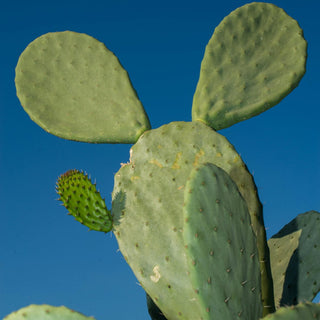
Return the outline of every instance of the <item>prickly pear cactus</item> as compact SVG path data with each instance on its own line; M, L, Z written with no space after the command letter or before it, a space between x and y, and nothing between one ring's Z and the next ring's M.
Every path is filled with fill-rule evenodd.
M206 48L205 54L201 66L200 78L194 96L192 114L194 120L200 120L217 130L225 128L258 114L272 107L297 86L305 71L306 43L302 36L302 31L295 20L291 19L283 10L274 5L266 3L252 3L237 9L224 19L216 29Z
M94 320L94 318L85 316L82 314L67 308L63 306L57 307L52 306L48 305L31 305L21 309L6 316L3 320L63 320Z
M268 241L270 249L272 271L274 282L276 307L296 304L306 301L312 301L320 290L320 283L319 279L320 269L320 248L319 243L320 217L320 213L315 211L310 211L299 215L284 227Z
M313 251L304 236L311 227L303 227L304 218L296 218L300 228L290 228L290 246L284 233L267 242L262 208L254 181L244 162L230 142L216 131L259 114L275 105L297 86L305 72L307 43L297 22L273 4L255 2L243 6L229 14L215 30L206 48L193 101L191 122L173 122L152 130L148 118L127 74L116 57L103 44L89 36L68 31L46 34L33 41L21 55L16 68L16 80L17 94L23 107L32 119L48 132L67 139L96 143L135 143L130 150L130 161L115 174L111 213L107 208L88 177L77 170L72 170L58 178L57 189L60 199L75 219L95 230L104 232L113 231L123 255L147 293L148 305L152 319L185 320L223 319L232 320L240 318L255 320L274 312L281 304L279 300L291 303L314 297L319 291L319 267L301 268L311 274L307 282L297 280L290 269L297 267L296 252L308 262ZM316 308L303 305L289 311L278 310L270 319L282 319L294 314L314 315ZM286 281L298 289L292 296L284 292ZM313 233L313 243L319 243L319 233ZM278 258L279 254L287 256L283 261ZM304 279L304 274L300 273L298 279ZM272 259L270 264L269 244ZM315 211L312 218L318 217Z
M44 34L32 42L20 56L16 69L16 81L17 94L25 111L29 114L30 118L47 131L63 138L80 141L100 143L134 143L143 132L150 128L149 121L126 72L121 65L116 56L97 40L87 35L69 31Z
M228 174L220 168L212 164L208 163L193 169L188 179L184 192L183 236L188 266L188 274L192 285L197 294L202 313L197 317L204 319L234 319L238 318L251 319L259 319L262 314L260 269L255 236L251 226L251 221L246 202L242 197L236 185ZM247 301L243 304L243 296Z
M170 309L170 316L174 319L179 317L197 319L201 312L196 293L188 277L188 265L185 253L177 255L177 252L183 252L185 244L183 237L184 223L183 212L184 192L189 174L194 167L209 162L220 167L230 175L247 201L253 215L261 216L260 205L252 177L234 147L222 136L207 126L199 122L174 122L145 133L131 149L131 158L129 163L123 166L115 176L115 184L113 194L112 212L114 217L114 232L118 240L120 249L142 285L156 302L163 312L166 308ZM188 297L192 302L186 305L184 297ZM182 289L187 296L181 295Z

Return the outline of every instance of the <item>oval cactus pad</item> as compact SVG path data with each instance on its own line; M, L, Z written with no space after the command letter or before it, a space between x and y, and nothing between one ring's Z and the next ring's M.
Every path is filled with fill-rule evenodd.
M57 307L52 306L48 305L30 305L8 315L2 320L63 320L94 320L94 317L88 317L82 314L67 308L63 306Z
M48 132L63 138L72 140L96 143L134 143L143 132L150 128L149 120L126 72L115 55L106 48L104 44L88 35L69 31L45 34L31 42L21 55L16 68L16 81L17 94L23 107L32 120Z
M183 209L185 185L192 169L204 163L210 162L220 167L228 173L235 182L248 205L249 210L256 219L261 215L260 204L252 177L237 152L228 140L201 122L173 122L159 128L145 132L131 149L131 155L130 162L122 167L115 176L112 207L114 230L121 251L143 287L168 319L186 319L201 320L201 306L198 302L196 294L188 276L188 266L185 253L183 234Z
M254 320L259 319L262 315L260 268L256 239L251 225L251 221L247 206L236 185L226 172L213 164L206 164L192 170L184 191L184 222L183 233L189 270L190 279L194 289L197 293L199 302L202 306L202 319L221 319L228 320L241 319Z
M305 71L307 44L303 37L303 33L297 22L286 14L283 10L272 4L258 2L245 5L237 9L224 18L214 32L206 48L201 67L200 75L193 101L192 114L193 120L201 120L216 130L223 129L243 120L253 117L274 106L297 86Z

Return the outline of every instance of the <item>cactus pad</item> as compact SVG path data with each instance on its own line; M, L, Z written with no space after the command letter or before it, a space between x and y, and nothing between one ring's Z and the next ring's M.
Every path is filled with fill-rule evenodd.
M8 315L2 320L63 320L94 320L94 318L85 316L82 314L74 311L63 306L58 307L54 307L49 305L30 305Z
M105 202L101 197L100 193L96 190L96 186L91 182L88 176L77 170L70 170L59 177L57 184L56 191L60 195L60 199L68 210L70 214L74 216L76 220L93 230L105 232L109 232L112 228L112 217L110 212L106 207Z
M293 307L283 307L279 309L275 313L263 318L263 320L320 320L320 304L308 303L302 303L298 305Z
M192 116L193 120L201 120L216 130L228 127L238 122L252 117L272 107L276 104L296 87L305 72L306 54L307 45L302 32L297 22L286 14L283 10L272 4L264 3L250 3L233 11L223 20L215 30L213 35L206 48L201 67L200 75L193 101Z
M66 139L88 142L99 143L105 142L112 143L134 143L143 132L150 128L149 121L126 72L115 55L105 47L102 43L88 35L69 31L45 34L31 42L21 55L16 68L16 82L17 94L24 109L37 124L50 133Z
M286 271L289 265L290 261L292 257L299 245L299 241L301 234L301 230L297 230L299 231L292 232L279 238L272 238L268 240L268 244L270 249L270 258L272 271L273 275L274 291L275 304L276 308L279 308L283 292L283 288L286 276Z
M199 122L174 122L156 129L145 132L131 149L130 163L122 166L115 176L113 195L112 211L114 219L114 231L121 251L143 287L168 319L199 319L200 306L195 303L197 297L187 275L188 267L184 252L184 243L182 234L183 226L183 206L185 185L192 169L200 164L210 162L220 167L228 173L235 182L244 198L248 204L249 210L255 219L261 215L261 208L252 177L234 147L222 136L207 126Z
M320 213L315 211L310 211L299 215L284 227L268 241L270 249L271 265L273 278L275 285L275 298L276 306L292 305L301 302L312 301L320 290L320 236L319 232L320 228Z
M226 172L212 164L207 164L194 169L191 173L184 192L184 223L183 232L191 282L202 307L202 319L218 319L231 320L242 318L249 320L259 319L262 315L262 311L260 271L260 264L257 250L256 239L252 229L250 216L245 202L233 181Z

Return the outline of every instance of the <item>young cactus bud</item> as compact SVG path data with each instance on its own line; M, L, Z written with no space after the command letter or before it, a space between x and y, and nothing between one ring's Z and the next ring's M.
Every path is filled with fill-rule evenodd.
M60 200L69 212L69 214L74 216L76 220L85 225L91 230L99 231L107 233L112 229L112 216L100 194L97 190L95 184L93 184L86 174L77 170L69 170L58 178L56 189L57 192L60 196Z

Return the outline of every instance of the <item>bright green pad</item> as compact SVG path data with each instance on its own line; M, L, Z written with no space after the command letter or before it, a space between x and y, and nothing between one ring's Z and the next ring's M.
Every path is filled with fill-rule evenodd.
M305 72L306 54L307 44L303 37L303 33L296 21L290 17L281 9L272 4L264 3L250 3L235 10L224 19L215 30L213 35L206 48L201 66L200 77L193 100L192 119L203 121L216 130L223 129L243 120L250 118L270 108L276 104L297 86Z
M245 201L240 194L236 185L226 172L212 164L207 164L194 169L191 173L184 192L184 223L183 232L190 277L194 290L197 294L197 298L202 307L201 319L221 319L228 320L241 319L254 320L259 319L262 315L260 264L257 250L256 239L251 226L251 221Z
M54 307L49 305L30 305L10 314L10 315L6 316L3 320L94 320L94 318L85 316L84 315L67 308L63 306L58 307Z
M237 152L227 139L202 123L198 122L174 122L156 129L145 132L131 149L130 162L122 167L115 176L112 210L114 218L114 231L121 251L142 285L168 319L200 319L201 307L197 302L197 297L187 275L188 268L184 250L184 243L182 234L183 224L183 206L185 185L192 169L200 164L210 162L220 167L228 173L238 186L240 192L246 200L252 214L256 218L261 214L260 205L252 177Z
M320 304L308 303L302 303L293 307L283 307L277 310L277 312L268 316L263 318L263 320L320 320Z
M112 228L112 217L110 212L106 207L106 205L100 194L97 190L95 184L93 184L86 174L77 170L70 170L60 176L57 182L56 191L60 195L60 199L65 207L67 208L70 214L74 216L76 220L90 228L90 230L109 232Z
M275 286L275 298L276 306L292 305L301 302L312 301L320 290L320 231L320 213L315 211L310 211L299 215L272 237L268 242L270 248L271 264L273 279Z
M114 54L106 48L104 44L88 35L69 31L44 34L29 44L20 57L16 69L16 82L17 94L22 105L33 121L47 131L62 138L80 141L98 143L134 143L143 132L150 128L149 121L126 72Z

